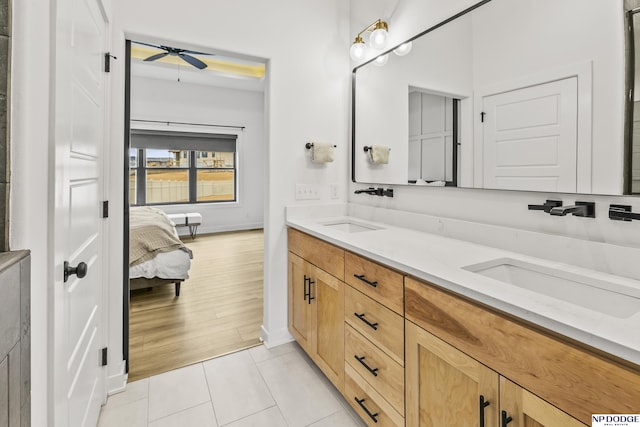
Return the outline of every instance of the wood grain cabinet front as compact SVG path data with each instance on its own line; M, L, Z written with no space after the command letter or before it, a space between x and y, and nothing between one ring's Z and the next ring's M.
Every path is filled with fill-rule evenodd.
M289 253L288 296L288 322L289 330L299 344L330 380L341 391L344 384L344 324L343 320L344 306L344 283L335 277L307 262L293 253Z
M446 343L447 353L463 355L468 359L462 366L480 364L499 374L500 405L487 406L487 410L491 411L500 406L500 427L562 427L591 425L591 414L627 414L640 412L640 373L638 369L606 359L604 355L494 310L452 294L426 282L405 278L405 308L407 323L407 420L427 410L421 407L426 387L417 384L436 383L448 384L444 379L426 376L431 358L426 356L435 346L434 341ZM456 385L449 392L456 395L467 388ZM465 399L468 407L478 404L477 397ZM449 411L466 405L456 405L440 410ZM428 340L424 338L425 334L433 336Z
M403 274L362 257L346 251L345 256L345 282L359 291L400 315L404 315L404 294L403 290L404 278Z

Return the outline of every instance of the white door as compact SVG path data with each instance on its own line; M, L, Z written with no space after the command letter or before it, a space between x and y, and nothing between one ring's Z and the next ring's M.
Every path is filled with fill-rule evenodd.
M577 132L578 120L577 77L564 79L483 97L483 188L541 191L577 192Z
M54 84L53 89L54 108L52 113L54 149L54 162L51 172L54 176L54 198L51 202L54 220L52 265L54 269L52 342L54 355L52 363L53 381L51 401L55 426L95 426L105 395L105 369L101 366L100 353L105 341L102 322L103 268L102 264L103 224L100 207L104 192L103 183L103 151L105 136L105 87L106 75L103 71L107 23L98 0L57 0L55 8L55 46L53 57ZM86 277L80 279L81 274L71 275L65 282L63 274L65 260L72 267L87 265Z

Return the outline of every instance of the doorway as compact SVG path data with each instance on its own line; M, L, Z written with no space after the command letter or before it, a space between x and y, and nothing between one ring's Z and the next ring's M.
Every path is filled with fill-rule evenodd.
M190 236L188 227L177 227L183 243L193 254L189 278L181 283L179 297L171 285L154 286L149 290L129 291L129 252L126 246L123 262L124 290L123 346L130 381L211 358L258 344L262 319L264 237L262 233L264 205L263 187L265 166L264 109L265 62L218 53L206 49L178 47L173 43L127 41L125 97L125 242L129 243L130 209L137 205L151 206L167 214L197 213L202 219L194 238ZM161 133L166 137L159 146L133 147L131 134L141 129L150 135ZM192 146L180 146L174 136L192 136L191 143L201 136L206 137ZM163 192L151 190L159 185L169 188ZM148 193L140 199L141 191Z

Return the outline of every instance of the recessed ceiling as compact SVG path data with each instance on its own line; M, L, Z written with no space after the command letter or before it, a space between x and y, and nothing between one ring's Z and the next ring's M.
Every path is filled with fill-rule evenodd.
M264 91L264 79L266 67L264 63L224 55L188 52L188 55L196 58L206 64L206 68L200 70L189 64L177 55L168 55L153 61L143 61L147 58L165 52L163 49L142 44L131 42L131 72L133 76L183 82L188 83L237 89L260 91Z

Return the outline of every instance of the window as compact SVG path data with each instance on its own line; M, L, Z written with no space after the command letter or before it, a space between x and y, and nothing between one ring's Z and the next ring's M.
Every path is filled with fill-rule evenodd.
M130 156L130 204L137 205L193 203L236 201L237 197L236 175L236 135L132 130Z

